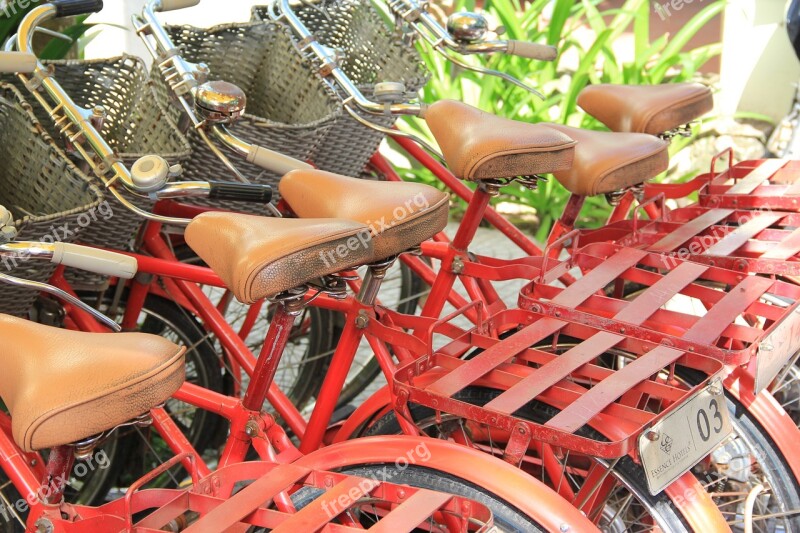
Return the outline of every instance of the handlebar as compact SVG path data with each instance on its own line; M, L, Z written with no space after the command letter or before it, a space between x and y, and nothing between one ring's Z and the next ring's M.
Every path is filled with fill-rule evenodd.
M17 52L10 52L0 51L0 72L14 72L31 73L37 68L37 59L34 54Z
M157 11L163 12L182 9L195 6L199 4L201 0L161 0L157 9Z
M135 258L110 251L61 242L51 243L16 241L0 245L0 256L12 256L48 260L54 264L77 268L98 274L117 277L130 280L137 272L138 264Z
M103 8L103 0L55 0L51 2L55 6L56 10L55 14L56 18L74 16L93 13L101 11Z
M445 48L464 56L499 52L526 58L547 61L555 60L557 56L557 49L551 46L515 40L487 40L488 24L484 16L469 12L454 13L448 20L448 29L444 28L417 0L389 0L387 5L396 18L404 21L436 51L448 60L466 69L501 78L542 98L540 93L517 78L505 73L463 62L446 53Z
M558 50L552 46L524 41L510 40L507 43L507 53L525 58L546 61L552 61L556 59L558 55Z
M127 208L144 218L167 224L185 226L190 220L158 215L140 209L123 196L117 188L120 184L136 195L153 198L210 197L213 193L216 197L234 200L263 202L265 198L272 198L272 189L265 185L252 185L248 188L231 189L207 182L182 182L166 186L172 171L164 159L157 156L145 156L134 164L134 173L122 163L91 122L92 113L76 104L49 72L31 52L31 39L38 25L55 17L61 8L56 4L51 3L38 6L29 12L20 25L16 39L18 52L4 53L0 58L0 70L16 71L20 79L59 127L94 173L105 185L109 193ZM71 0L70 9L88 9L90 2ZM34 64L31 75L16 68L26 62ZM265 165L275 162L267 156L258 160ZM291 163L280 160L283 169ZM45 89L45 94L36 89L40 87ZM241 143L250 150L252 145ZM50 104L45 95L55 103ZM300 168L307 166L301 162Z
M52 263L81 269L100 274L130 279L136 274L138 267L137 260L133 257L109 251L61 242L49 243L16 241L0 244L0 256L10 256L18 258L48 260ZM121 331L120 326L102 313L83 302L74 296L56 287L43 283L19 278L0 271L0 282L51 294L83 310L114 331ZM7 212L1 205L0 211Z
M296 169L308 169L313 167L303 162L244 141L226 129L221 122L233 122L244 110L244 105L228 111L229 117L225 118L227 112L222 112L219 117L212 118L196 111L196 100L206 94L228 89L240 91L238 87L217 82L205 82L209 72L205 65L195 64L185 60L156 16L155 12L179 9L199 4L199 0L149 0L142 9L141 15L132 17L132 24L159 68L165 81L194 127L199 130L208 127L217 139L240 156L264 169L280 175ZM242 182L248 181L233 166L224 154L215 148L205 135L200 135L209 147L236 176Z

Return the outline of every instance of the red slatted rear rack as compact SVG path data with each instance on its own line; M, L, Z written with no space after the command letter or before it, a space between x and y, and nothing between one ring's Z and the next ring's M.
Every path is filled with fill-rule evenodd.
M385 533L421 529L425 531L431 529L465 532L486 532L494 530L492 514L485 506L469 499L433 491L394 484L378 479L369 479L332 472L318 471L293 465L262 462L246 462L223 467L189 489L154 489L142 490L98 508L70 506L70 510L85 528L96 524L98 530L125 530L125 522L134 514L151 512L132 527L135 532L163 532L171 522L187 515L189 524L185 531L246 531L255 526L277 532L322 531L337 533L364 531L365 527L352 522L362 508L370 513L369 531ZM281 494L293 494L296 490L316 489L318 495L308 505L294 512L281 512L272 502ZM236 483L253 481L230 497L230 491Z
M800 289L797 285L755 275L750 275L638 249L633 257L630 250L610 243L596 243L585 247L571 256L568 262L556 265L547 273L523 288L519 301L520 307L551 316L568 317L610 331L624 333L644 340L710 356L726 364L737 365L754 364L757 391L762 390L800 349ZM576 291L548 282L575 266L592 276L601 268L620 272L619 277L593 293ZM626 257L637 258L634 263Z

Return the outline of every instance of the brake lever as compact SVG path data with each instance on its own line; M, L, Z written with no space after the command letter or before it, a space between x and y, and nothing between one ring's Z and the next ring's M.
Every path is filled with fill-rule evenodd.
M382 133L390 136L407 138L417 143L442 162L445 162L444 156L435 148L423 139L413 134L405 132L395 129L391 129L371 122L367 120L354 111L349 105L346 104L342 106L354 119L363 125Z
M545 96L535 89L529 86L517 78L506 73L480 66L471 65L458 59L451 55L446 53L444 49L440 46L434 46L433 49L447 60L465 69L473 71L482 74L489 75L500 78L527 91L545 101Z
M111 319L99 311L93 308L79 299L64 291L48 284L19 278L0 272L0 282L14 286L28 288L47 293L63 300L77 307L93 316L97 320L111 329L115 332L122 332L121 326Z

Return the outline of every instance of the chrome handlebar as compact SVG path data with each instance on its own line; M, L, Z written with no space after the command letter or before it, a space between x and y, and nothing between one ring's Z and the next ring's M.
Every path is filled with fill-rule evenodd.
M184 59L154 13L164 9L165 0L149 0L143 8L141 14L132 16L133 27L159 68L163 78L185 114L206 144L240 182L249 183L246 177L240 173L226 155L214 146L204 130L209 129L215 138L239 155L260 167L278 174L283 174L291 170L313 168L309 164L247 142L225 128L223 124L234 122L244 111L246 97L238 87L220 82L207 82L210 72L207 66L201 63L195 64ZM229 110L209 114L206 110L199 114L196 104L198 97L202 97L204 93L213 93L224 85L226 90L233 90L239 98L234 98ZM170 0L165 8L176 9L198 4L198 0Z
M415 0L388 0L387 5L396 19L404 21L439 54L449 61L465 69L503 79L543 99L544 95L517 78L506 73L480 66L467 63L452 56L446 49L462 55L474 55L500 52L538 60L551 61L557 57L557 51L554 47L519 41L507 40L487 40L488 24L482 16L474 13L465 12L452 14L447 28L443 27L435 17L428 12L426 5Z
M120 161L94 125L95 120L104 116L104 111L100 106L89 111L77 105L54 78L51 73L31 52L32 48L31 39L38 25L55 17L58 11L53 4L43 4L30 11L20 24L16 38L7 42L6 49L10 51L15 43L20 55L5 54L0 62L11 67L35 62L35 67L17 73L19 78L53 120L60 133L64 135L94 173L103 183L110 194L131 211L148 220L171 225L184 226L190 223L188 219L157 215L136 206L120 192L119 184L135 195L154 199L209 196L215 185L209 182L185 182L169 187L167 191L159 192L167 185L169 165L159 156L144 156L130 170ZM136 171L137 164L146 159L151 161L147 172ZM162 170L160 174L149 170L154 167ZM45 88L45 95L37 89L41 87ZM241 195L247 201L252 195Z
M130 279L135 275L138 266L135 258L114 252L59 242L52 243L0 240L0 258L3 258L2 264L10 270L17 261L46 260L55 264L69 266L101 274ZM114 331L121 331L120 326L101 312L63 290L45 283L20 278L0 271L0 283L26 288L53 295L81 309ZM14 229L9 212L0 205L0 227ZM8 238L13 238L15 230L5 234Z
M303 47L311 52L317 61L321 63L320 72L326 78L330 78L348 95L343 104L347 105L352 103L365 112L377 115L383 115L390 114L423 117L426 106L422 103L416 104L403 102L399 103L381 103L370 100L361 92L340 67L334 51L328 47L318 42L314 36L292 10L290 0L278 0L269 4L269 16L276 21L285 21L296 35L300 43L304 43Z

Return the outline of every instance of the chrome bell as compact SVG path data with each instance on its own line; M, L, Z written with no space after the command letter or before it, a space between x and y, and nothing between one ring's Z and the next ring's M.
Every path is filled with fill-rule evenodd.
M246 105L246 94L237 86L227 82L218 80L204 83L195 89L195 107L199 115L208 122L225 124L234 122L244 113Z
M14 220L12 214L2 206L0 204L0 244L8 242L14 239L17 234L16 228L14 226Z
M455 12L447 18L447 30L453 39L459 42L469 43L481 40L488 31L488 22L484 16L476 13L468 12Z

